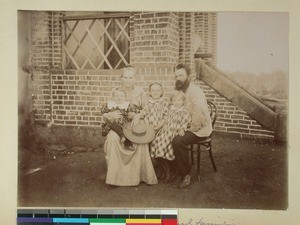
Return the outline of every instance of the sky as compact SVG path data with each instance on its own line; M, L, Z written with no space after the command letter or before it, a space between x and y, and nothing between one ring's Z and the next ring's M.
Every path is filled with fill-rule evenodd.
M236 71L254 73L255 74L272 72L273 71L280 70L288 74L288 13L253 13L231 12L219 12L217 15L218 20L217 21L217 67L225 72L234 72Z

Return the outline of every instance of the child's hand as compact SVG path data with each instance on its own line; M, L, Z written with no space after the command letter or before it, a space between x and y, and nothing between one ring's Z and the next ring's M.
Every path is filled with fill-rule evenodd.
M181 129L181 130L178 131L179 136L184 136L185 135L185 131Z
M122 118L123 115L122 114L120 111L112 111L114 112L109 112L108 115L111 119L112 117L113 122L115 120L121 119L119 118Z
M136 114L133 112L129 112L127 117L132 120Z

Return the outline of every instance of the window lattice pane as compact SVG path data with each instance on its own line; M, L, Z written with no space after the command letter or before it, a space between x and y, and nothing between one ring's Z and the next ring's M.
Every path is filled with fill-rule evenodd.
M93 19L64 20L65 34L63 45L66 57L66 69L118 69L123 67L129 63L129 47L130 43L129 36L129 18L110 18L102 19L97 18Z

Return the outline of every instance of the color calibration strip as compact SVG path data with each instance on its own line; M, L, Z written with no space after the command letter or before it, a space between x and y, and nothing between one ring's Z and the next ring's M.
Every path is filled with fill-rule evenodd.
M69 225L73 224L78 225L88 225L86 224L95 225L162 225L176 225L178 224L177 220L178 210L71 210L49 209L51 210L43 209L17 209L17 225L27 225L31 224L38 225L53 225L51 224L60 225Z

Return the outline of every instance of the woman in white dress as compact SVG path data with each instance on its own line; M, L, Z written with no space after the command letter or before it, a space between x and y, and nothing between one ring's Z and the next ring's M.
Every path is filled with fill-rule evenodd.
M111 130L106 137L104 145L104 149L107 167L106 183L111 185L120 186L136 186L140 184L141 181L151 185L157 184L157 179L151 160L149 152L149 144L137 144L135 151L129 151L125 149L121 143L120 138L115 132ZM122 80L122 87L125 91L127 100L141 109L146 104L147 100L146 95L143 89L134 85L135 83L135 69L130 66L123 69ZM119 119L122 115L116 111L110 112L109 116L115 119Z

